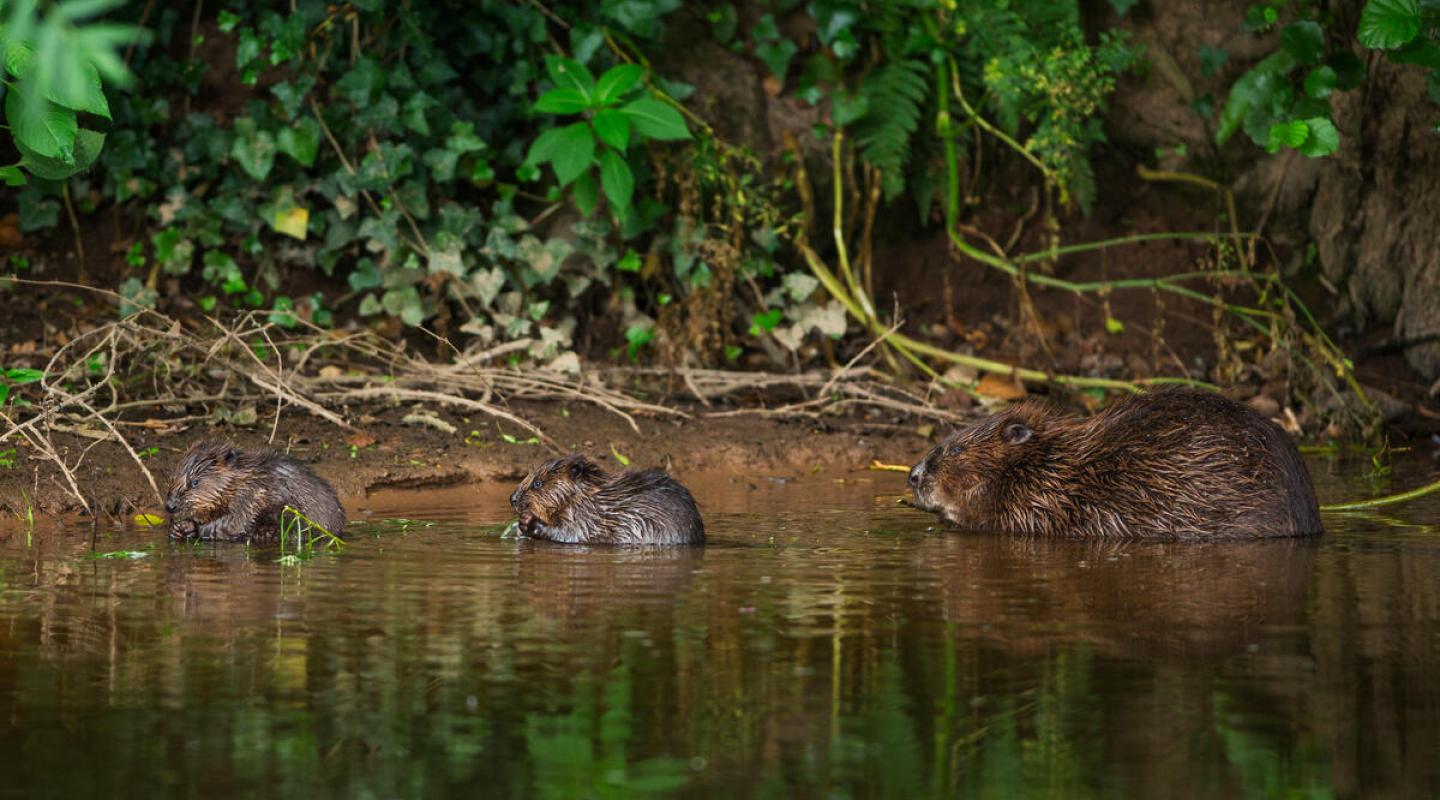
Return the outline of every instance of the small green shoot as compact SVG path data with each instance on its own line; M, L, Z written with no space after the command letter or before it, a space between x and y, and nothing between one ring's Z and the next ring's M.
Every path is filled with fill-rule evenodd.
M619 452L613 444L610 445L611 452L614 458L623 466L628 467L630 464L630 458Z
M159 448L154 446L150 447L138 449L137 454L141 459L151 458L159 453Z
M345 542L337 536L309 518L302 512L290 506L286 506L282 511L280 525L280 545L281 555L278 561L283 564L293 565L313 557L317 548L323 551L339 552L344 548ZM293 547L293 552L287 553L287 547Z
M137 560L149 557L149 553L144 551L136 550L120 550L114 551L88 554L90 559L101 560Z
M540 441L538 437L532 436L526 439L521 440L514 436L501 431L500 436L506 443L516 445L539 445Z
M0 450L0 469L15 469L17 461L17 450L13 448Z

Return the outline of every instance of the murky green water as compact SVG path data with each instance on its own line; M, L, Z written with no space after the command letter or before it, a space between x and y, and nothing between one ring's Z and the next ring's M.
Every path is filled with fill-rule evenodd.
M150 532L100 533L93 551L141 550L138 560L93 559L89 530L0 532L0 797L173 796L501 797L761 796L1434 796L1440 793L1440 529L1440 503L1428 500L1386 515L1327 517L1329 532L1318 544L1093 546L930 531L931 517L889 504L904 478L698 484L712 544L700 550L592 551L500 539L506 488L373 501L376 523L352 529L347 552L283 567L273 551L171 545ZM1318 474L1322 497L1354 497L1367 485ZM400 516L436 519L434 526L377 521Z

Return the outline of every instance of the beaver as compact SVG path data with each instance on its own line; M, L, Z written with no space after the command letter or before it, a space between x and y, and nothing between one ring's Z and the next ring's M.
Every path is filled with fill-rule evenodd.
M1094 538L1241 539L1313 535L1322 532L1317 503L1305 464L1289 434L1250 407L1213 392L1186 388L1161 390L1126 398L1091 418L1073 418L1042 402L1026 401L950 435L909 472L917 503L963 528L1029 534Z
M165 504L172 537L264 543L280 536L282 513L287 506L296 509L309 520L333 535L342 535L346 523L345 514L332 487L302 463L271 450L246 451L219 440L204 440L194 443L185 454L170 481Z
M662 471L627 471L612 476L587 458L574 453L543 463L526 477L509 499L519 518L519 532L528 537L571 544L668 545L701 544L704 540L704 526L690 491Z

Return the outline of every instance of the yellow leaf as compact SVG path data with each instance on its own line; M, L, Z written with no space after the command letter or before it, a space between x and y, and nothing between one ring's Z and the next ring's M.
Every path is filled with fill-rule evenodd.
M135 524L142 527L151 527L163 525L165 522L164 518L153 514L143 513L135 515L134 520Z
M307 234L309 212L307 208L299 206L294 206L287 209L277 210L273 224L274 229L278 232L303 241Z

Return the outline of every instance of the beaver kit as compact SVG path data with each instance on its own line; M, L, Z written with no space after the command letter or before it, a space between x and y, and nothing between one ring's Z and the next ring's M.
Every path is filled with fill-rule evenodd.
M1240 539L1310 535L1321 533L1317 502L1306 467L1288 433L1250 407L1214 393L1193 389L1169 389L1127 398L1090 418L1072 417L1043 402L1026 401L950 435L911 470L909 478L918 505L965 529L1082 537L1139 537L1185 539Z
M282 513L287 506L299 511L305 518L334 535L342 535L346 523L345 514L332 487L301 462L270 450L247 451L218 440L201 440L190 447L172 476L165 503L172 537L251 542L275 541L280 534Z
M519 518L519 531L526 537L573 544L670 545L701 544L704 539L703 524L690 491L662 471L627 471L613 476L583 456L573 454L544 463L526 477L509 499Z

